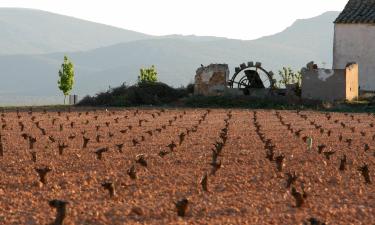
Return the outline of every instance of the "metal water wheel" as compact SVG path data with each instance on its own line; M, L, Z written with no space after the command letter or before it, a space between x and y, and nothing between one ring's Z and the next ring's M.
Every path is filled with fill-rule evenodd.
M269 72L262 67L261 63L257 62L254 66L254 62L249 62L246 64L244 63L239 66L235 68L235 73L229 81L228 84L230 88L236 88L243 89L246 94L250 94L249 93L251 89L266 89L273 90L275 86L276 82L272 75L274 75L272 71Z

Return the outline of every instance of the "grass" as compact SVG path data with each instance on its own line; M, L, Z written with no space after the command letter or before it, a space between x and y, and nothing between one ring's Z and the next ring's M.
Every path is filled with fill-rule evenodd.
M36 111L51 110L59 110L72 108L72 106L68 105L45 105L43 106L0 106L0 110L3 111L17 111L15 110L24 111L28 111L31 109Z
M276 97L278 96L267 98L256 98L244 96L214 96L208 97L198 96L195 96L184 99L182 104L186 107L199 108L234 108L257 109L266 109L289 110L310 110L330 112L359 112L357 113L366 112L371 112L375 113L375 105L371 105L368 101L346 102L326 103L318 101L294 100L289 100L284 98Z
M284 98L275 97L265 98L257 98L245 96L212 96L208 97L200 96L193 96L189 97L186 97L172 103L157 106L149 105L144 105L137 107L109 107L81 106L59 105L31 106L8 106L0 107L0 111L28 111L32 108L33 111L67 111L70 109L76 111L82 111L98 109L118 109L125 108L129 109L134 108L150 109L159 108L227 108L250 109L264 109L287 110L308 110L328 112L338 112L361 113L375 113L375 104L371 104L367 101L363 100L359 101L349 102L327 103L315 101L287 100Z

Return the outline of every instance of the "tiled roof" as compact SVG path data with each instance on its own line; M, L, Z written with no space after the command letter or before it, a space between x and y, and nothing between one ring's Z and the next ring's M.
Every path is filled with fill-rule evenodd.
M360 23L371 24L375 24L375 0L349 0L344 10L343 11L335 21L334 23Z

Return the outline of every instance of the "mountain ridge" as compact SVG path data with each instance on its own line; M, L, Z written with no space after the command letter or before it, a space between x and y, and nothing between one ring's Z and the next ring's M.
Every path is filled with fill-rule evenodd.
M35 9L15 8L0 8L0 55L31 54L46 54L61 51L82 51L89 50L93 48L104 47L118 43L149 38L152 38L153 36L116 27L88 21L45 11Z
M260 38L255 40L240 40L215 37L201 37L191 35L183 36L179 35L157 36L117 43L109 46L89 49L85 51L63 51L45 54L17 55L0 55L0 67L4 68L0 76L0 94L4 99L0 98L0 104L5 103L4 96L57 96L62 95L57 88L57 73L65 53L74 61L76 72L76 84L73 92L80 95L93 94L125 82L129 84L136 82L137 77L140 68L153 65L157 67L160 80L173 86L185 85L193 81L196 68L202 64L206 65L212 63L225 63L229 64L232 76L235 67L244 62L253 61L261 61L267 70L271 70L275 73L284 66L290 66L297 70L311 60L329 66L332 60L333 22L339 12L327 12L320 16L304 20L298 20L283 31L274 35Z

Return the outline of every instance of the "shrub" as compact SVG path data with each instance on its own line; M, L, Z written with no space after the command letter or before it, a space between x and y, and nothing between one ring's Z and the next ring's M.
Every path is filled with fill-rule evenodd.
M120 86L98 94L94 97L87 96L81 100L78 105L83 106L129 106L152 105L162 105L174 102L181 98L188 96L188 91L184 88L180 88L176 89L165 84L160 82L142 82L137 85L129 86L124 84Z
M302 75L300 71L296 72L295 72L289 67L283 67L282 70L279 70L279 74L281 78L278 83L279 83L279 87L288 85L289 84L298 84L298 86L301 86Z
M294 84L296 85L295 90L294 90L297 96L301 96L301 89L302 75L300 71L296 72L295 72L289 67L283 67L283 69L278 71L281 78L278 83L279 83L278 86L279 88L284 87L288 86L286 85Z
M192 83L188 84L186 88L189 95L190 94L194 94L194 85L195 84Z
M138 76L138 82L139 84L146 83L153 83L157 82L157 73L156 69L154 65L153 65L149 68L144 68L140 69L140 76Z

